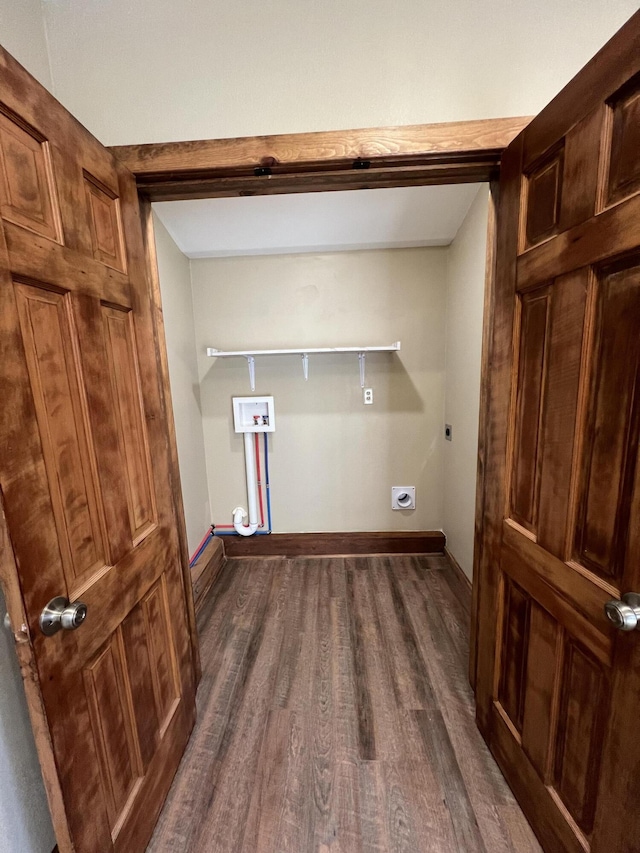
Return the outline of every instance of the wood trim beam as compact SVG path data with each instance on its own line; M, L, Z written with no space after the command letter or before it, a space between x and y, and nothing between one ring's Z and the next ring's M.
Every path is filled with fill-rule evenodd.
M529 116L460 122L340 131L118 146L109 149L136 177L139 191L152 200L170 200L224 196L336 190L406 185L439 184L488 180L496 174L502 151L529 122Z
M444 553L445 537L441 531L426 531L404 532L358 532L275 534L255 537L224 536L225 557L300 556L328 556L333 555L423 553Z
M301 172L275 173L269 176L214 174L198 175L159 180L154 176L136 178L139 193L152 201L160 201L298 193L383 188L387 187L473 183L488 181L496 177L500 158L498 153L479 156L467 162L461 158L456 162L449 161L445 163L434 162L418 166L386 166L382 168L354 169L350 165L339 169Z

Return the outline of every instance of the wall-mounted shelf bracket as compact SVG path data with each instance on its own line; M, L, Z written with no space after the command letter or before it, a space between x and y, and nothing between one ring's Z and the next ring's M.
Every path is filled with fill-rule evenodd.
M254 392L255 390L255 359L253 355L248 355L247 359L251 391Z
M251 391L255 391L255 356L288 355L296 354L301 356L304 379L308 381L309 355L335 353L358 353L360 376L360 385L363 389L365 385L365 371L366 353L371 352L399 352L401 348L401 342L397 341L387 346L347 347L308 348L304 349L283 349L261 350L223 351L209 346L206 351L208 357L246 357L248 366Z

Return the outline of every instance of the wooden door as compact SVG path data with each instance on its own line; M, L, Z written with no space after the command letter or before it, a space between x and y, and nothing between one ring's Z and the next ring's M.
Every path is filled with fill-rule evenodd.
M604 603L640 587L640 16L639 12L506 150L502 162L497 227L496 265L482 536L478 564L477 654L476 687L478 723L546 851L618 853L640 851L640 632L622 633L607 622Z
M167 429L157 365L157 346L146 269L137 193L133 177L6 53L0 50L0 454L2 575L60 850L90 853L143 852L194 722L194 696L197 674L170 487ZM88 616L79 629L45 637L39 627L39 615L48 601L58 595L87 604Z

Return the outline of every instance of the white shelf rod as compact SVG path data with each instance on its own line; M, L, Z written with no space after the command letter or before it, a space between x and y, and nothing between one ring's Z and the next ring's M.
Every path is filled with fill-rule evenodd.
M303 375L306 382L308 378L309 355L333 353L358 353L360 376L360 384L363 389L365 385L365 368L366 352L398 352L401 348L401 342L397 340L394 344L386 346L347 347L285 349L226 351L219 350L209 346L206 351L208 357L245 357L248 363L251 391L255 392L255 356L286 355L300 355L302 359Z
M254 349L238 351L225 351L216 349L212 347L208 347L206 351L208 357L220 357L278 355L294 355L334 353L389 352L396 352L401 350L401 342L397 340L394 344L383 346L359 346L347 347L313 348L275 349L268 349L262 350Z

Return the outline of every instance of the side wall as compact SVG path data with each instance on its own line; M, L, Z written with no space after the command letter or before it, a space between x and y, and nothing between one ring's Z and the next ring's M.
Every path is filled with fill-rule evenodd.
M192 555L210 525L210 516L197 361L196 354L193 309L189 261L179 250L158 217L154 214L156 246L165 328L171 391L173 405L178 453L189 548Z
M278 532L356 531L441 529L442 455L446 247L318 254L197 260L191 262L196 330L211 507L216 524L230 524L233 507L246 504L243 440L233 432L231 397L251 395L245 359L207 359L206 346L227 349L379 345L402 341L402 353L369 354L366 363L366 386L374 389L374 405L364 406L356 354L310 356L308 383L303 378L300 356L256 357L256 394L274 394L277 431L269 437L274 530ZM416 485L417 510L391 511L391 485Z
M468 576L472 576L474 532L481 361L486 245L489 191L484 185L479 191L455 239L448 250L447 267L445 404L444 422L452 426L452 441L444 441L443 529L447 538L447 547Z

